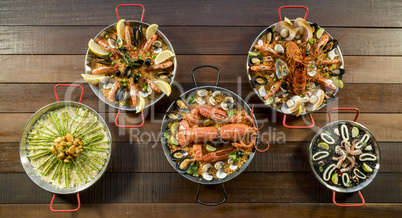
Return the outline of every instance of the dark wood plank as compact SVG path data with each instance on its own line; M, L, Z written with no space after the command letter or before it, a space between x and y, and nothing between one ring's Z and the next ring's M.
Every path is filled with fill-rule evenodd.
M89 188L80 193L82 203L148 203L185 203L196 202L196 192L197 184L186 179L177 173L105 173L102 178ZM242 203L246 202L257 203L332 203L332 191L321 185L317 179L310 173L244 173L224 184L227 191L227 203ZM0 193L0 204L24 204L31 203L42 204L49 203L52 194L42 189L31 181L25 173L16 174L0 174ZM402 188L398 182L401 173L379 173L372 183L362 191L367 203L401 203L399 192ZM200 199L206 202L215 202L222 198L221 186L201 186ZM337 194L337 202L360 202L359 195L355 194ZM71 202L76 202L75 195L63 195L57 197L56 202L62 203Z
M83 62L85 55L0 55L0 62L6 63L0 76L0 83L70 83L83 80L80 74L84 73L84 66ZM402 78L399 71L402 67L402 57L366 56L344 56L347 73L344 77L344 84L355 83L402 83ZM245 68L246 64L246 55L177 55L178 64L176 81L180 83L192 83L190 73L193 68L200 65L207 64L219 67L222 73L221 80L227 83L237 83L239 80L243 82L248 80ZM197 77L197 81L205 83L213 81L217 75L212 73ZM18 73L14 73L11 78L7 72L12 72L18 69ZM378 76L378 72L381 72L381 76Z
M88 41L104 28L104 26L0 26L0 42L6 42L0 49L0 54L43 54L52 55L57 54L61 55L70 54L86 54ZM199 55L205 54L212 55L245 55L256 37L266 27L215 27L209 26L205 27L181 26L176 27L170 26L161 26L160 29L169 39L173 46L176 54L180 55L184 54ZM402 55L402 45L399 43L390 43L395 41L402 33L402 29L374 28L353 28L342 40L339 45L344 55ZM327 28L327 30L333 37L338 38L342 36L348 29L344 28ZM80 66L83 62L78 63Z
M358 208L339 208L329 203L310 204L306 203L300 204L286 203L244 203L240 204L234 203L226 203L218 207L211 207L206 210L206 207L196 203L177 203L173 204L165 203L114 203L110 204L84 204L79 211L74 213L74 217L85 217L94 216L109 217L124 217L128 216L135 217L164 217L168 214L173 217L198 217L203 218L207 216L215 217L225 215L232 217L246 217L251 215L265 217L268 213L270 217L286 217L290 216L295 217L339 217L346 213L348 217L398 217L402 213L401 204L391 204L367 203L364 207ZM25 217L29 216L38 217L54 217L55 214L49 210L48 205L44 204L1 204L0 209L5 217ZM54 209L71 209L76 205L66 204L56 204ZM71 213L58 213L57 216L61 218L66 217L71 217ZM194 211L202 211L202 213L194 213Z
M306 5L310 10L308 20L318 23L323 26L393 27L401 27L401 23L395 17L400 16L396 9L401 7L401 2L392 0L384 1L374 1L369 4L362 0L352 2L347 0L337 1L335 5L331 2L315 0L301 3L294 0L289 0L278 2L262 2L257 0L247 1L238 1L234 2L229 0L221 1L168 1L159 0L151 2L143 1L136 2L144 5L146 9L144 21L150 23L157 23L161 25L206 25L229 26L255 26L268 25L278 21L277 10L281 5ZM3 1L0 6L4 9L0 15L0 25L107 25L117 21L114 10L117 5L128 1L81 1L75 0L60 4L55 3L49 0L43 1L39 4L26 0L20 1ZM121 18L139 20L141 11L133 8L121 8L120 13ZM294 18L304 16L304 10L298 9L288 9L282 11L283 16Z
M402 103L394 100L399 99L399 94L402 90L402 84L346 84L344 88L340 90L335 100L329 104L329 107L358 107L363 112L385 112L392 113L401 112L402 108ZM0 100L5 103L0 105L0 112L34 112L46 105L55 102L55 98L53 90L55 84L1 84L0 89L1 94ZM270 112L257 95L252 89L250 84L246 81L242 83L220 83L221 87L226 88L235 92L250 104L255 105L256 112ZM172 86L172 94L168 97L162 98L156 105L149 108L150 112L157 112L161 113L166 112L167 109L177 96L182 95L181 90L188 90L194 87L193 83L174 83ZM84 96L82 102L100 112L115 112L116 110L110 107L100 100L95 95L87 84L83 84L84 90ZM78 101L80 93L78 88L71 88L59 87L58 92L60 99ZM197 83L199 86L204 85L211 85L211 83ZM178 78L183 77L178 74Z
M315 113L314 118L316 125L313 129L287 129L282 124L282 115L277 114L272 117L271 113L265 114L257 113L256 117L260 126L264 122L264 126L259 133L267 133L269 137L269 141L278 143L310 141L319 129L328 123L328 117L326 113ZM146 119L146 124L140 128L117 128L114 123L116 114L112 113L99 113L105 120L111 132L114 142L154 142L160 140L160 131L162 116L164 114L157 113L153 119L151 116ZM373 114L365 113L360 115L358 122L367 127L374 135L379 142L398 142L402 141L402 134L396 134L402 124L402 114ZM8 125L0 125L0 142L19 142L21 133L24 126L30 117L31 113L0 113L0 123L5 123ZM289 117L287 121L287 125L305 125L310 123L308 116L304 122L302 118L295 118ZM134 118L129 115L126 119L125 115L121 115L120 124L132 124L139 123L138 119ZM333 119L336 120L340 119L353 120L355 114L351 113L344 113L340 114L334 114Z
M161 142L155 142L131 143L113 143L112 150L112 154L107 172L119 173L124 172L139 172L143 173L152 172L176 172L168 163L161 148ZM308 156L309 142L289 142L285 143L272 143L268 152L262 153L258 152L245 172L293 172L297 173L304 172L310 172L309 160ZM402 173L402 159L399 154L402 152L402 143L380 143L381 155L381 172L385 172L389 173L394 172ZM1 156L0 161L0 173L23 173L24 171L21 164L20 157L18 152L19 144L15 142L13 143L0 143ZM266 145L260 144L261 147Z

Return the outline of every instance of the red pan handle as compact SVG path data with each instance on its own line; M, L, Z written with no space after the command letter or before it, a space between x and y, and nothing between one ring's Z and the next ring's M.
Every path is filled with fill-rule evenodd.
M306 6L298 5L286 5L288 6L283 6L279 7L278 12L279 21L282 21L281 16L281 12L280 14L281 9L286 8L304 8L306 11L304 18L306 21L307 17L309 11L307 7Z
M362 203L360 204L341 204L337 203L335 198L336 194L335 190L334 192L333 190L333 199L332 197L333 202L336 206L343 207L360 207L365 205L365 200L360 191L358 191L358 193L362 201Z
M354 110L356 111L356 115L354 119L354 121L356 121L360 113L360 110L357 108L333 108L329 110L328 114L329 118L329 121L332 122L332 119L331 112L335 110Z
M61 86L65 86L69 87L72 86L80 87L81 89L81 93L79 103L81 103L83 97L84 91L83 87L81 85L73 84L57 84L54 88L55 98L56 96L56 101L59 102L59 99L57 93L57 87Z
M66 210L57 210L53 209L53 204L56 194L53 194L53 195L50 205L50 210L54 212L74 212L79 210L81 205L80 200L79 193L77 193L77 195L78 207L76 209Z
M144 114L143 111L141 112L142 122L140 125L122 125L118 124L118 120L121 110L119 110L115 120L115 124L117 127L124 128L138 128L143 126L145 122L144 118Z
M144 15L145 13L145 9L143 5L139 4L121 4L117 6L115 10L116 10L116 14L119 21L120 19L120 15L119 17L118 9L119 7L134 6L138 6L142 8L142 13L141 20L139 21L143 22Z
M311 121L311 125L307 126L290 126L286 124L286 114L284 114L283 119L283 124L286 128L297 129L307 129L311 128L315 126L315 122L311 114L309 114Z

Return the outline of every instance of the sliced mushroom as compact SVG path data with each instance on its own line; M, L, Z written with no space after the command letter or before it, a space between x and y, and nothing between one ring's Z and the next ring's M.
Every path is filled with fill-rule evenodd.
M281 35L286 35L286 37L284 37L282 36L284 40L289 41L293 40L296 34L296 31L294 27L290 24L284 21L281 21L277 23L274 28L275 32L281 33ZM284 30L285 29L287 30Z

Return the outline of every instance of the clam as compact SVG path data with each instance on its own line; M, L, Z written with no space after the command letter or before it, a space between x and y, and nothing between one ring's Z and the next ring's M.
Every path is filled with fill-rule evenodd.
M143 36L142 29L142 27L140 26L134 26L133 29L133 41L135 46L139 46L139 44Z
M106 83L103 85L104 90L105 89L111 89L113 85L113 82L112 84L110 81Z
M178 165L177 164L177 169L179 172L180 173L186 173L189 168L195 163L195 158L193 157L187 157L183 159L182 159Z
M230 159L229 157L228 162L230 164L229 167L231 170L235 170L239 167L236 165L235 166L233 159Z
M310 40L313 36L313 31L311 27L307 21L302 18L297 18L294 22L294 27L297 28L302 27L303 29L303 34L302 32L303 37L302 38L306 41Z
M224 172L220 170L218 170L216 174L216 175L219 179L223 179L227 177L227 173Z
M144 98L148 97L149 94L145 92L140 91L139 90L138 95Z
M258 91L258 92L261 97L266 97L264 96L268 93L267 92L264 86L261 86Z
M252 65L257 65L261 64L262 60L261 57L257 56L251 56L249 59L249 63Z
M211 174L204 172L202 175L202 176L205 180L210 181L214 178L213 177Z
M274 28L275 32L276 32L280 33L283 39L287 41L291 41L295 36L296 35L296 31L294 27L290 24L284 21L281 21L277 23Z
M217 104L216 103L216 102L215 98L211 96L209 100L209 102L213 105Z
M158 48L160 48L162 46L162 42L158 40L157 40L153 42L152 45Z
M316 68L317 70L315 63L313 62L310 67L307 67L307 72L309 76L314 77L316 75L317 71ZM310 68L311 67L313 68Z
M182 115L180 113L174 112L169 112L167 115L168 119L170 119L170 121L174 121L182 119Z
M225 102L233 104L234 103L234 99L231 97L226 97L225 100Z
M231 97L226 97L224 101L221 104L221 108L225 110L227 110L233 108L235 106L234 101L235 100Z
M314 111L319 107L321 106L324 100L324 96L325 94L323 90L321 89L316 89L312 94L312 96L310 98L310 102L306 107L307 111Z
M175 104L178 109L183 112L190 112L189 107L186 101L182 99L181 100L180 98L176 100Z
M171 159L174 161L180 160L188 156L188 152L187 152L183 150L178 150L172 153L171 154Z
M201 89L197 91L197 95L201 97L207 96L208 95L208 91L204 89Z
M160 53L161 51L162 53L162 48L156 48L153 52L156 54Z
M228 103L224 102L221 103L221 108L225 110L228 110L229 108L229 107Z
M291 96L286 102L284 105L283 103L281 109L283 113L287 114L291 114L295 112L295 111L299 109L302 103L302 98L300 96L294 95L296 96Z
M334 131L335 134L339 136L340 136L340 133L338 128L335 128Z
M283 77L288 75L289 74L289 70L287 64L283 61L280 59L275 63L276 75L279 78L283 78Z
M274 48L275 51L279 54L280 54L284 53L284 49L282 45L280 44L276 44Z
M204 172L208 172L212 165L209 163L207 163L202 166L202 171Z
M114 49L117 48L115 47L123 44L123 43L122 39L117 35L116 34L116 39L112 38L109 38L108 41L109 46Z
M258 85L263 85L267 84L268 80L264 77L258 76L256 78L255 76L252 80L253 84Z
M307 89L310 90L315 88L316 86L314 82L308 82L307 85Z
M100 78L100 83L104 84L108 83L111 77L109 76L103 76L101 77Z
M204 105L206 103L204 99L202 98L204 97L197 97L196 100L197 103L201 105Z
M263 46L263 41L261 39L257 41L257 44L261 46Z
M221 94L221 92L217 90L218 91L214 91L212 94L212 97L216 97L217 95Z
M218 171L222 169L223 169L223 168L225 165L225 163L221 161L217 161L219 162L216 162L214 166L217 171L218 169Z
M268 44L271 44L273 40L274 36L273 30L271 29L267 29L267 40Z
M331 58L329 59L334 60L334 58L338 56L335 51L336 50L330 50L332 51L328 52L328 58Z
M163 71L156 74L157 79L158 78L164 80L168 82L170 82L170 77L171 77L169 72L165 72Z

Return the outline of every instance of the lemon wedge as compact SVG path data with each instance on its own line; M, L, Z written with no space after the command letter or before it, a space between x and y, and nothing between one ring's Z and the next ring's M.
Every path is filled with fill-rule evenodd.
M146 33L146 37L147 41L149 39L156 34L156 33L158 26L157 24L152 24L147 28Z
M155 63L156 65L161 63L165 61L171 57L174 57L175 55L172 51L166 50L167 51L163 51L157 55L155 59Z
M97 55L101 56L105 56L108 55L108 51L106 50L98 44L92 39L90 39L89 43L88 41L88 46L91 51Z
M97 85L100 81L100 78L105 75L99 75L85 74L81 74L84 80L89 83L93 85Z
M125 37L125 27L124 23L125 19L121 19L121 21L120 19L116 25L116 31L118 35L121 39L124 39Z
M136 113L138 113L142 111L144 109L145 105L145 99L143 97L139 96L137 96L136 107Z
M302 105L300 105L299 110L298 108L295 112L295 116L297 117L301 115L303 107L302 109Z
M292 25L293 26L292 22L286 17L285 16L284 21Z
M162 92L168 96L171 94L171 87L166 81L160 80L155 80L154 83Z

